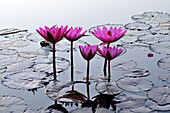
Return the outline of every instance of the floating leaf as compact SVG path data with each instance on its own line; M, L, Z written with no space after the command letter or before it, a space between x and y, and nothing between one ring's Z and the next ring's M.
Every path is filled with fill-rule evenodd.
M38 42L44 40L37 32L36 33L32 33L26 37L27 39L33 42Z
M101 75L91 75L90 77L89 75L89 80L94 80L96 82L103 80L107 80L109 79L105 76ZM85 80L88 78L84 77L82 78Z
M13 55L17 53L18 51L15 49L0 49L0 54L3 55Z
M145 103L146 106L154 110L163 111L169 111L170 109L170 104L164 105L159 105L155 102L151 100L147 100Z
M25 111L23 112L26 113L36 113L31 109L30 108Z
M38 53L35 51L20 51L22 52L18 52L18 54L20 57L29 58L33 58L38 56Z
M125 70L129 70L135 67L137 64L135 61L131 60L121 60L117 59L119 60L113 60L115 61L111 63L113 64L110 65L112 65L112 69L123 71Z
M0 74L4 73L5 72L6 72L7 67L0 67Z
M147 94L150 99L154 101L158 104L161 105L170 104L170 87L166 86L157 86L159 87L154 87L152 90L148 91L148 93Z
M71 113L93 113L91 108L85 108L87 107L83 108L79 108L71 111ZM97 108L95 112L96 113L116 113L113 111L108 109L102 108Z
M118 88L115 82L111 82L104 81L97 83L95 87L95 88L99 93L104 94L111 95L115 95L120 93L123 91L119 88Z
M115 100L119 102L120 103L116 104L119 108L130 109L131 108L135 108L139 107L144 106L145 102L147 98L143 96L135 95L128 95L122 94L124 95L117 95L119 96L115 97Z
M34 63L34 62L30 60L25 60L27 61L17 62L19 63L14 63L8 66L7 67L7 71L10 72L19 72L30 68L33 67Z
M157 62L157 64L158 66L164 69L168 69L169 71L170 67L170 57L166 57L161 59Z
M14 96L4 95L5 96L1 96L0 99L0 112L3 113L23 113L26 109L27 111L27 105L23 99L19 97Z
M134 30L142 31L140 30L147 30L151 28L151 25L140 22L132 22L134 23L129 23L125 25L126 30L127 29Z
M164 53L163 52L167 54L170 54L170 41L168 42L167 40L166 42L162 42L158 43L155 44L150 46L150 50L154 52L160 53Z
M158 78L163 81L167 83L170 83L170 75L168 76L163 75L159 75Z
M48 47L40 47L42 48L38 49L38 54L40 55L47 56L51 53L49 52L52 51L52 48Z
M40 72L42 73L38 72L31 72L27 71L29 72L22 72L11 74L8 75L3 78L1 82L2 82L2 84L10 88L17 89L25 89L27 90L40 88L44 86L44 83L49 83L52 79L53 78L49 76L48 78L47 75L47 74Z
M149 90L153 87L153 83L149 80L144 78L131 78L127 77L125 78L121 78L116 81L117 85L122 89L126 91L135 92L145 91Z
M140 68L133 68L135 69L132 69L128 72L123 74L124 76L135 77L142 77L146 76L150 74L148 70Z
M166 35L170 35L170 26L158 26L156 27L155 27L151 29L150 30L152 34L157 34Z
M138 42L133 42L135 43L128 44L124 44L123 47L131 49L134 49L144 51L149 51L150 49L149 50L149 45L144 43Z
M8 29L4 29L0 30L0 35L6 35L13 34L21 32L27 32L27 30L21 30L14 28L6 28Z

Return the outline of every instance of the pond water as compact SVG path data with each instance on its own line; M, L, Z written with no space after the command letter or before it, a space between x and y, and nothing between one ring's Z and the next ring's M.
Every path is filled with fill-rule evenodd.
M0 25L0 73L1 77L0 92L0 112L7 113L13 111L17 113L21 112L28 113L36 112L41 113L60 112L54 110L56 104L59 110L63 107L69 112L75 113L84 112L92 112L92 107L88 108L78 109L87 104L92 104L93 106L95 101L103 108L110 108L108 109L103 109L97 108L96 111L110 113L114 109L116 113L134 113L138 112L143 113L166 113L170 112L170 89L169 85L170 73L170 59L169 55L170 31L170 12L169 7L170 1L166 0L144 0L140 1L130 0L123 1L109 0L51 0L0 0L0 16L1 20ZM103 68L104 59L96 55L90 62L90 70L91 84L87 85L79 81L85 81L84 77L86 76L86 62L81 55L78 46L88 44L94 44L98 45L102 42L94 37L90 32L97 27L101 28L104 26L109 27L114 26L121 27L128 30L125 36L120 40L113 44L117 44L124 49L123 54L111 61L111 83L104 82L102 67ZM87 34L91 36L83 37L74 43L74 78L77 82L76 83L70 82L70 42L63 40L56 44L57 66L58 77L56 78L61 82L53 83L52 77L43 73L36 73L39 71L52 72L51 52L49 52L50 48L42 48L40 44L44 39L34 31L40 27L56 25L60 25L79 26L83 27L83 30L88 30ZM73 87L77 92L70 92L76 94L65 95L67 91L72 91ZM54 102L59 96L64 97L59 99L60 102ZM147 56L149 52L153 53L153 57L149 57ZM87 101L88 93L91 101ZM115 100L120 103L115 104ZM87 92L88 86L90 90Z

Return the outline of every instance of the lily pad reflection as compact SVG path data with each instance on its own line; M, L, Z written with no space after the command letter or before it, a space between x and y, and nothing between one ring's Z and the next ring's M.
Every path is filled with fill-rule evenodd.
M163 81L170 84L170 75L168 76L163 75L159 75L158 78Z
M157 102L157 104L161 105L170 104L170 87L166 86L157 86L159 87L154 87L152 90L148 91L147 95L148 95L149 98L156 102Z
M140 68L133 68L135 69L132 69L128 72L123 74L124 76L135 77L142 77L146 76L150 74L148 70Z
M145 78L133 78L125 77L127 78L122 78L117 80L116 82L118 86L122 89L126 91L133 92L137 92L150 90L153 86L153 83L149 80Z
M23 113L26 109L27 111L27 105L23 99L19 97L14 96L4 95L5 96L1 96L0 99L0 112L3 113Z
M111 63L113 64L110 65L112 65L112 69L123 71L128 70L130 70L136 66L137 64L135 61L131 60L113 60L115 61Z
M115 82L111 82L103 81L98 83L97 83L95 87L95 88L99 93L104 94L111 95L115 95L120 93L124 90L122 90L118 87L117 86Z
M147 100L145 103L146 106L154 110L163 111L169 111L170 109L170 104L164 105L159 105L155 102L151 100Z
M49 76L48 78L47 75L48 74L37 72L19 72L21 73L16 73L8 75L3 78L1 82L2 82L2 84L10 88L17 89L27 89L25 90L35 89L43 87L46 83L49 83L52 79L53 78Z

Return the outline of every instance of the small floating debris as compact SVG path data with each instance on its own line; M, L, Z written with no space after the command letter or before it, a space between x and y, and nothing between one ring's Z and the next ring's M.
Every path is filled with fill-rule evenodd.
M28 108L26 103L25 103L24 99L23 99L19 97L14 96L4 95L5 96L1 96L0 99L0 112L3 113L23 113L26 109L27 111L27 107Z
M135 77L144 77L149 75L150 74L148 70L146 69L139 68L136 68L129 70L129 72L122 74L125 76L137 78Z
M124 60L120 59L122 60L119 59L117 60L113 60L115 61L111 63L113 64L110 65L112 65L112 69L118 70L121 71L125 71L133 69L137 64L135 61L131 60Z
M95 88L99 93L103 94L112 95L116 95L122 92L123 90L118 87L117 86L115 82L111 82L104 81L97 83L95 87Z
M160 86L152 88L152 90L148 91L147 95L150 99L154 101L159 105L165 105L170 104L170 85L169 87L167 86Z
M153 86L155 84L151 83L153 82L145 78L138 78L124 77L126 78L121 78L116 81L116 82L118 86L119 87L124 90L126 91L133 92L138 92L150 90Z

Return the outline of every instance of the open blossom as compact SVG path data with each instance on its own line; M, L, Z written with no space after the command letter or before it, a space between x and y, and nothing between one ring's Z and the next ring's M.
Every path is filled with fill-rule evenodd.
M80 50L81 53L84 59L88 61L92 59L95 55L97 51L98 47L97 45L92 46L90 45L86 46L86 44L83 48L83 46L79 46Z
M81 33L82 29L82 27L76 27L74 30L73 27L71 27L69 31L66 35L65 38L69 40L69 41L73 41L77 40L83 36L87 31L87 30Z
M120 27L121 28L116 28L116 26L113 30L113 27L110 27L109 30L105 27L103 27L102 31L98 26L96 31L95 28L93 32L92 30L92 34L99 39L105 43L109 43L117 41L119 39L124 36L127 31L128 30L122 31L124 30Z
M43 38L50 42L54 44L62 39L66 34L68 32L67 29L68 26L63 27L62 25L59 29L58 25L57 27L53 26L52 28L47 28L49 27L45 26L45 29L44 29L40 27L39 30L37 28L36 30Z
M107 59L107 60L111 60L115 58L123 52L123 49L120 48L119 50L117 46L116 48L115 45L112 49L112 47L108 47L108 48L105 46L103 46L103 52L102 50L98 48L99 55Z

